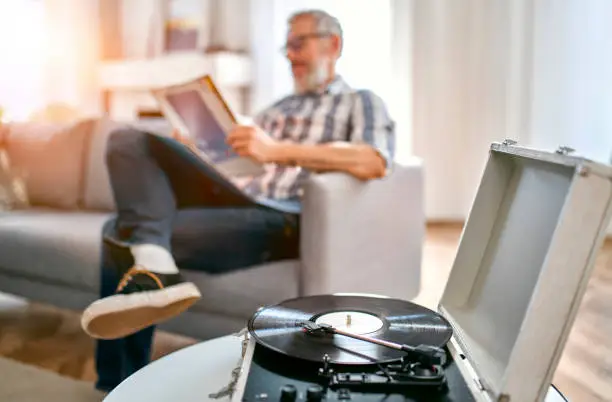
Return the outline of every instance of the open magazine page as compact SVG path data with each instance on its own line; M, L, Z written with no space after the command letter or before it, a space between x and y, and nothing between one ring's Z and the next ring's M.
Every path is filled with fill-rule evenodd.
M236 154L226 141L229 132L238 124L244 124L245 118L237 119L208 76L202 79L156 92L165 116L177 130L191 139L206 160L229 177L252 176L261 174L265 171L263 165L249 158L245 158Z
M225 130L220 125L208 108L199 92L194 89L188 91L178 92L169 94L165 97L169 103L180 117L189 135L198 149L205 153L210 160L215 163L220 163L234 157L238 157L227 143Z

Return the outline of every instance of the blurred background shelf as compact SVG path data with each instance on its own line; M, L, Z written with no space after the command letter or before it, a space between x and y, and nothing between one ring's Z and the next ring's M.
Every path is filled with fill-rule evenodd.
M108 61L101 63L98 77L101 90L105 95L106 111L111 118L124 121L131 121L137 119L140 111L151 111L157 108L156 100L149 94L151 89L175 85L196 79L208 74L212 76L226 100L237 113L248 114L248 96L251 83L251 64L250 59L247 55L233 52L204 53L187 51L170 53L147 59L128 59Z

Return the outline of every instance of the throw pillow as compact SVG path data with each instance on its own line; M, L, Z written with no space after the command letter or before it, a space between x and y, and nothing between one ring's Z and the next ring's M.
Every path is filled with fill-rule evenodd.
M75 209L79 207L82 201L83 175L85 161L85 154L93 121L87 120L72 124L32 123L17 123L11 125L6 146L13 168L22 173L30 204L34 206L40 206L64 209Z

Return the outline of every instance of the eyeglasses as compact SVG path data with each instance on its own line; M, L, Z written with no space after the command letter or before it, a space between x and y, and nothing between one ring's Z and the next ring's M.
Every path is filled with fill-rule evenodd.
M280 49L282 53L286 53L290 50L297 52L301 50L304 46L307 40L311 38L321 38L331 36L331 33L327 32L321 32L317 33L313 33L301 35L295 37L290 40Z

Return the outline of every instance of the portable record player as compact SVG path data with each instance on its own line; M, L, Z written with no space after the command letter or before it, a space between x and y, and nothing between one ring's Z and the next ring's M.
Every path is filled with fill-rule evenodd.
M375 296L346 294L306 296L259 309L249 321L242 364L231 401L303 401L342 400L459 401L535 402L544 400L583 295L612 213L612 167L570 155L567 148L547 152L520 147L511 141L492 144L486 167L460 241L455 260L436 312L407 301Z

